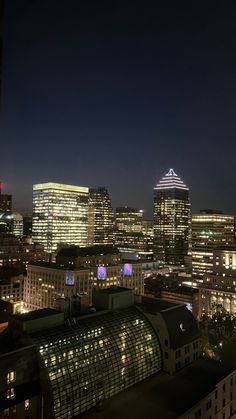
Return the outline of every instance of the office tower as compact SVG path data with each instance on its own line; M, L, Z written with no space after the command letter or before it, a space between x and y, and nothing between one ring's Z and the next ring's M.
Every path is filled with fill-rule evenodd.
M0 180L0 213L2 212L11 211L12 209L12 196L8 194L3 194L2 192L3 184Z
M92 245L103 244L112 244L114 240L114 213L112 207L111 202L108 191L105 187L99 187L95 189L90 189L89 194L88 219L88 244L92 246Z
M0 213L0 232L13 234L14 235L18 237L22 237L23 235L23 218L21 214L19 213L13 213L10 211L8 211L4 213Z
M24 216L23 219L23 232L24 236L31 236L32 234L32 217L30 216Z
M142 231L144 238L145 246L147 251L153 251L153 240L154 236L153 227L153 220L143 220L142 223Z
M232 215L223 214L221 211L208 209L209 210L201 210L199 214L192 215L192 274L197 279L201 279L205 273L209 274L213 272L213 249L219 246L226 246L234 243L234 216Z
M115 240L116 244L120 249L125 250L134 250L138 251L140 250L144 250L145 245L143 232L142 231L143 211L136 208L124 206L126 207L122 207L116 208L115 223Z
M173 169L170 169L168 173L161 179L154 189L154 256L156 260L166 264L183 265L185 256L188 254L189 246L190 222L190 211L189 190L180 177L175 173Z
M116 208L116 228L120 231L122 231L128 233L130 232L135 233L140 233L142 232L143 210L138 210L140 209L124 206L126 207L122 207Z
M33 186L33 212L32 235L33 241L44 245L45 252L54 252L57 248L58 244L73 244L86 247L88 238L88 205L89 189L85 187L52 183L44 183L42 184L37 184Z

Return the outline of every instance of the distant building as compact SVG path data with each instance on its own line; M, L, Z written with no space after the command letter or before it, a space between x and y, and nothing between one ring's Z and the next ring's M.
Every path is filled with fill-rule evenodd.
M23 232L24 236L32 236L32 217L30 216L24 216L23 219Z
M185 256L187 256L189 250L190 230L190 210L189 189L175 172L171 168L168 173L161 179L154 189L154 258L164 264L183 265L185 262Z
M22 237L23 235L23 218L21 214L16 212L15 212L8 211L4 213L0 213L0 232L10 233L17 237Z
M142 223L142 232L144 237L145 247L147 251L153 251L154 230L153 227L153 220L143 220Z
M201 210L199 214L192 214L192 273L194 278L198 279L202 279L203 275L213 273L213 250L218 246L226 246L234 243L234 215L223 214L220 210Z
M89 192L88 219L88 245L112 244L114 241L114 213L112 207L110 198L107 189L104 187L100 187L96 189L90 189Z
M142 264L137 262L131 263L122 262L118 249L112 246L97 246L82 248L72 246L60 250L56 259L58 264L40 263L28 264L27 271L27 276L25 280L24 297L24 301L26 308L32 310L49 307L54 308L58 308L58 298L71 299L76 295L87 295L88 299L88 304L92 304L92 290L95 288L107 288L111 286L121 286L133 289L137 294L144 294L144 278L142 272Z
M24 277L18 270L10 267L0 268L0 299L7 301L16 303L17 302L22 302L23 300Z
M23 242L20 238L8 233L0 233L0 267L4 267L8 266L11 267L15 267L20 270L21 273L25 272L27 264L34 261L43 261L47 259L47 256L44 251L42 245L36 244L31 244Z
M178 286L178 287L171 289L164 289L164 288L160 291L160 295L161 299L181 304L185 304L187 307L193 314L195 318L198 318L199 312L199 291L198 289L185 286Z
M4 213L8 211L12 211L12 195L2 193L3 186L3 182L0 181L0 213ZM0 39L0 109L1 107L1 37ZM1 23L1 4L0 6L0 25ZM1 32L0 30L0 34L1 36Z
M143 233L142 228L143 215L143 211L136 208L125 206L127 207L122 207L116 208L115 219L115 242L118 248L123 251L130 251L134 250L138 252L139 251L145 251L145 242Z
M50 253L55 251L59 244L73 244L81 246L86 246L88 241L88 209L89 189L85 187L52 183L44 183L42 184L37 184L33 186L33 210L32 237L34 241L44 245L45 251Z

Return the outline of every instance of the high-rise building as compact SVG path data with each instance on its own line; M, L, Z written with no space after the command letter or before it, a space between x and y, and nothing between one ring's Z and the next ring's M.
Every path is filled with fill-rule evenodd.
M55 251L60 243L67 244L75 244L83 247L87 245L88 237L88 207L89 189L85 187L52 183L42 183L33 186L33 212L32 235L33 240L44 245L45 252L51 252Z
M11 211L7 211L3 213L0 213L0 232L9 233L10 233L18 237L22 237L23 235L23 218L21 214L16 212L12 213Z
M153 220L143 220L142 223L142 233L143 233L146 250L148 250L152 251L153 249L153 239L154 235L153 230Z
M3 184L0 180L0 213L2 212L11 211L12 209L12 195L2 193Z
M126 207L122 207L116 208L116 228L120 231L122 231L128 233L130 232L135 233L141 233L142 231L143 210L138 210L140 209L124 206Z
M218 246L226 246L234 243L234 215L223 214L220 210L201 210L199 214L192 214L192 273L195 278L202 279L204 274L211 274L213 271L213 250Z
M236 315L236 248L235 244L230 246L223 246L212 249L213 260L212 261L211 273L205 273L203 276L202 282L199 286L199 292L200 296L199 301L199 318L205 313L213 314L216 310L216 305L221 306L230 313Z
M190 210L189 189L184 183L180 177L175 173L173 169L170 169L168 173L161 179L154 189L154 255L155 259L166 264L180 265L184 264L184 257L188 254L189 248L190 220Z
M136 208L124 206L126 207L122 207L116 208L115 225L115 240L116 244L120 249L125 250L134 250L138 251L140 250L144 250L145 246L144 236L142 231L143 211Z
M90 189L89 194L88 219L88 244L92 246L93 245L106 244L112 244L114 240L114 213L112 207L111 202L108 191L105 187L99 187L95 189Z

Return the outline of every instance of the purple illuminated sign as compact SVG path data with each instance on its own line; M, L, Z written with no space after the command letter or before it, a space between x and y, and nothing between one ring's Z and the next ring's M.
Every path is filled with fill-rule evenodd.
M98 280L106 280L107 276L107 271L106 267L102 266L99 266L97 270L97 276Z
M75 281L74 272L72 271L66 271L66 276L65 281L66 285L74 285Z
M127 263L124 264L124 268L123 270L124 276L132 276L132 264L128 263Z

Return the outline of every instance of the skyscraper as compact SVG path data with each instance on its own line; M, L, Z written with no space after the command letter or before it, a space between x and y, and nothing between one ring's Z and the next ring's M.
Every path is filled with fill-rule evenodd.
M115 238L116 245L121 249L126 250L130 250L132 249L137 251L140 250L144 250L145 246L144 237L142 230L143 210L131 207L124 206L126 207L122 207L116 208L116 219L115 223L116 227Z
M2 191L3 186L3 182L0 181L0 212L12 211L12 196L8 194L3 194Z
M114 239L114 213L112 207L111 202L108 191L105 187L99 187L95 189L90 189L89 194L88 220L88 244L92 246L92 245L103 244L112 244Z
M189 246L190 220L190 211L189 190L180 177L175 173L173 169L170 169L168 173L161 179L154 189L154 255L155 259L166 264L171 264L180 265L184 264L184 257L188 254Z
M32 236L34 241L44 245L45 252L52 252L57 249L57 245L61 243L66 244L73 244L86 247L88 238L88 205L89 189L85 187L52 183L45 183L41 184L37 184L33 186L33 213Z

